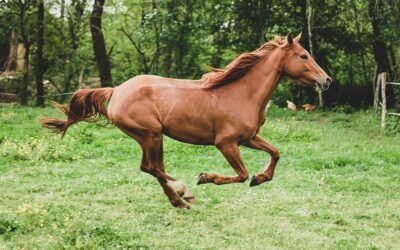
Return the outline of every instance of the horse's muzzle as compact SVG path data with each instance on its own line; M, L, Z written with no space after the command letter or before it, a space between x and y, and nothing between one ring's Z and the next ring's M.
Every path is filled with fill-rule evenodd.
M329 77L325 77L327 78L319 78L317 81L317 85L324 91L328 89L332 81L333 80Z

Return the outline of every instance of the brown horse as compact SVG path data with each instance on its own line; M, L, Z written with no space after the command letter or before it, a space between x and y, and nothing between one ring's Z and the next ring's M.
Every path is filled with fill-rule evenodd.
M249 186L253 186L272 180L279 157L278 149L257 135L266 119L265 108L280 78L284 75L297 82L324 89L329 87L331 79L316 63L306 50L298 43L300 36L293 38L290 34L285 38L277 37L272 41L266 43L255 51L242 54L234 60L224 69L216 69L206 74L199 80L184 80L145 75L134 77L116 88L83 89L76 92L71 98L69 106L58 106L68 117L67 121L51 118L44 118L40 121L43 126L64 135L69 126L80 121L95 122L103 116L141 145L143 155L140 169L156 177L173 206L189 209L189 204L194 202L194 197L181 181L177 181L166 173L163 161L163 134L182 142L201 145L215 145L221 152L237 174L232 177L214 173L200 173L197 184L211 183L222 184L245 182L248 178L248 172L243 163L239 150L240 145L259 150L265 151L271 155L271 161L262 172L253 176ZM104 106L109 101L108 108Z

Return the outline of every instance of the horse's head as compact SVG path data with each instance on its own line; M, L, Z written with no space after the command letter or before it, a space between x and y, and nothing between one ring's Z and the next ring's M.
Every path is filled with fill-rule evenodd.
M281 46L287 50L287 56L284 62L283 73L291 79L295 81L309 86L318 87L323 90L327 90L332 81L332 79L321 68L310 55L299 43L300 37L301 39L301 34L294 38L291 36L290 32L287 37L287 42Z

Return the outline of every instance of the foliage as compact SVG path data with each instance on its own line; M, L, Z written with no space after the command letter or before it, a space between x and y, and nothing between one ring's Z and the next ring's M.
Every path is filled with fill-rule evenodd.
M214 147L194 146L165 139L165 166L171 175L185 182L197 197L197 203L189 211L172 208L155 178L140 171L141 150L138 144L115 128L107 129L84 123L72 127L63 140L42 129L37 122L38 117L62 115L51 108L40 109L3 104L0 108L0 200L0 249L20 248L57 249L61 248L100 249L261 249L268 248L291 249L396 249L400 247L398 239L400 214L398 195L400 191L398 181L400 177L399 166L400 153L399 134L379 129L379 118L366 111L349 113L341 112L295 112L272 105L267 114L267 122L260 134L280 149L281 157L273 182L252 188L246 183L221 186L211 185L196 186L196 176L203 171L232 174L233 170ZM241 148L244 161L251 174L261 169L270 157L264 152Z
M388 117L387 115L386 125L386 129L395 133L400 133L400 117L398 116L393 116L389 115Z
M308 4L314 4L315 16L312 30L317 62L335 79L330 89L324 94L328 105L333 106L341 104L364 107L372 104L372 90L371 85L374 74L375 60L372 42L378 39L383 41L387 48L389 60L393 71L392 79L399 79L400 43L400 9L398 1L391 0L365 1L359 0L341 1L323 0L301 1L295 0L280 2L268 0L215 0L203 2L192 0L179 1L171 0L107 0L103 17L103 26L115 86L138 74L154 74L171 77L188 78L199 78L212 67L223 67L240 53L256 49L262 43L276 34L281 35L303 32L302 44L308 49L309 43L307 26ZM90 37L89 18L92 1L82 0L66 1L50 0L46 3L45 28L45 79L50 80L56 87L49 88L50 94L73 91L79 87L79 77L82 71L84 86L89 85L98 74L94 61L93 50ZM12 29L18 29L18 1L1 1L0 21L4 24L0 28L0 65L4 64L8 50L7 44ZM296 99L299 92L302 103L316 103L316 94L311 90L295 87L286 86L280 88L276 96L277 103L284 106L284 99ZM29 13L35 13L35 4L30 4L28 12L26 25L34 40L36 16ZM373 32L369 10L370 5L375 11L380 36L376 38ZM392 93L390 103L394 103L396 95Z

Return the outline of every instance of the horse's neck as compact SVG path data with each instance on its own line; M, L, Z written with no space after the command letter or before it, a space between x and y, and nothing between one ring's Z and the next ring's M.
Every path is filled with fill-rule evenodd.
M269 56L252 67L248 73L240 79L239 78L240 83L236 84L236 87L240 89L239 91L246 95L249 101L255 104L259 112L264 112L267 104L273 92L274 91L281 76L282 67L282 63L284 59L285 53L282 51L272 51Z

